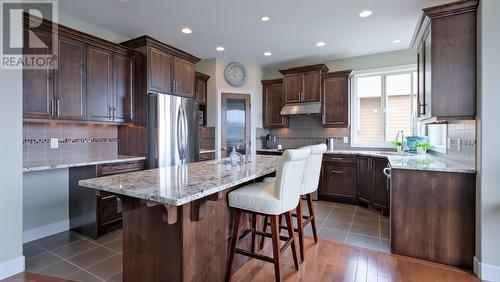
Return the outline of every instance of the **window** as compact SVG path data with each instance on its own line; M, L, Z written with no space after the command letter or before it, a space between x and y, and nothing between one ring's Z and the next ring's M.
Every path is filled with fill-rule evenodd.
M367 147L389 147L392 140L394 140L399 130L403 130L406 135L410 135L416 132L416 122L415 118L416 108L417 77L416 70L416 66L408 66L396 67L365 71L356 72L353 79L352 114L353 125L351 129L352 142L352 146Z

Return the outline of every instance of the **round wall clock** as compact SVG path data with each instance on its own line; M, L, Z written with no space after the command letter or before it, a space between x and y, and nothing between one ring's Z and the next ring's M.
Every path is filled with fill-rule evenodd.
M232 86L238 87L244 85L247 80L247 71L244 65L238 62L230 62L225 68L224 75L226 82Z

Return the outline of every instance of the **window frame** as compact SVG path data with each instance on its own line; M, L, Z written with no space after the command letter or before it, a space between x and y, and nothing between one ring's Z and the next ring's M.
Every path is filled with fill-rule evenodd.
M417 64L410 64L408 65L404 65L388 67L369 69L354 71L352 80L351 81L351 87L352 91L351 95L350 104L351 111L350 118L352 122L351 125L351 147L370 148L391 148L393 147L390 141L382 141L370 143L361 143L356 140L357 136L356 132L359 127L359 122L358 113L360 112L357 93L357 79L361 77L375 76L379 75L382 77L381 86L381 104L382 118L380 119L382 132L385 134L387 123L387 110L386 108L387 104L386 81L385 77L388 75L393 75L409 73L412 74L412 81L410 87L412 92L414 88L414 83L418 83L413 78L413 73L417 71ZM416 121L415 114L411 112L410 115L410 128L416 128ZM412 109L414 108L414 99L411 99ZM405 137L413 133L410 132L405 132ZM419 95L416 92L415 95Z

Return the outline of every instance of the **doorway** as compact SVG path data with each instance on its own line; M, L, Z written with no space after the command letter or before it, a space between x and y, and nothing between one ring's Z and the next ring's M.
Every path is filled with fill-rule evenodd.
M246 94L226 93L222 93L221 98L221 158L228 157L233 147L241 154L245 154L245 146L250 145L251 135L251 104L250 95Z

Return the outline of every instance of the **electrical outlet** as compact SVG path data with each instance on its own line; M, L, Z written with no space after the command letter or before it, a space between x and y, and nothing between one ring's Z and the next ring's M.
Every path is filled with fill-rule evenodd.
M348 144L349 142L349 137L345 136L343 138L343 142L344 144Z
M461 144L462 140L461 139L457 139L457 151L461 151Z
M58 149L59 141L58 143L58 138L51 138L50 141L50 148L53 149Z

